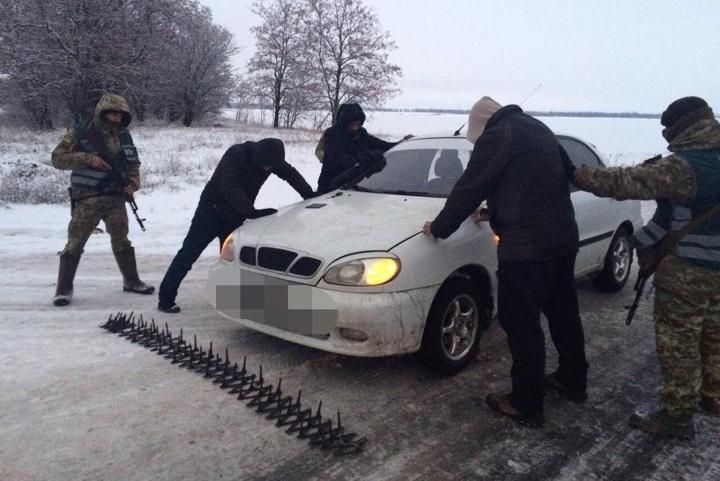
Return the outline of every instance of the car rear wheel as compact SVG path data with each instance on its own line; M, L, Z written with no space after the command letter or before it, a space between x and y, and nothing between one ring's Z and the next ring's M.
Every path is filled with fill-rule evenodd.
M428 367L443 374L451 375L457 373L468 365L476 355L479 347L479 341L486 324L487 309L482 303L483 297L478 287L468 279L456 279L447 283L437 295L430 310L424 331L420 354L423 361Z
M628 279L633 258L632 250L627 229L621 227L616 232L607 251L602 271L594 280L596 287L600 290L608 292L616 292L622 289L626 283Z

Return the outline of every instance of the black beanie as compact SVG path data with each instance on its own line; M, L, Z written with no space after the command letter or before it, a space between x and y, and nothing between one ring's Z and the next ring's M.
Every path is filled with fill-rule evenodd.
M259 166L274 168L283 163L285 155L284 146L281 140L274 138L265 138L255 143L251 156L254 163Z
M682 117L687 114L696 110L708 107L707 102L701 98L693 96L689 96L673 101L662 114L661 119L661 124L666 127L671 127Z

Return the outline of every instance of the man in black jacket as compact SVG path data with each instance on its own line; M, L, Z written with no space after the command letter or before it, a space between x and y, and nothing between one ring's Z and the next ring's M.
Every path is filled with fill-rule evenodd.
M381 162L383 158L382 154L398 143L387 142L371 135L362 126L366 117L360 105L356 103L347 103L340 106L336 123L324 132L320 142L324 144L324 148L318 147L318 151L323 151L322 161L323 165L318 182L318 192L327 192L338 187L338 179L349 177L348 173L355 169L359 172L369 166Z
M552 388L568 399L578 402L586 400L586 364L583 329L579 315L574 279L574 265L578 247L578 231L570 198L566 162L570 162L549 128L514 105L502 107L489 97L483 97L471 109L467 137L475 146L466 170L455 185L443 208L434 221L424 223L423 232L427 235L446 239L487 198L490 224L500 239L498 246L498 318L506 333L513 361L511 373L513 390L508 394L489 394L485 400L493 410L529 426L538 427L544 422L543 397L545 387ZM550 333L559 355L559 369L545 378L545 355L544 336L540 321L541 311L547 316Z
M175 304L178 289L182 281L202 252L213 239L219 238L221 242L248 218L252 219L276 213L276 209L269 208L256 210L253 205L260 189L271 173L276 175L287 182L305 199L314 196L312 189L299 172L286 162L283 143L279 139L268 138L255 142L250 141L231 146L224 154L202 193L188 232L180 249L171 263L160 286L158 310L169 313L179 313L181 308Z

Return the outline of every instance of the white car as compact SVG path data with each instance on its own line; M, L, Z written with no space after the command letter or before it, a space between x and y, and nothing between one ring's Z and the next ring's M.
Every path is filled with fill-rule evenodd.
M465 367L477 353L479 340L493 316L496 284L496 237L488 223L467 219L454 234L443 241L422 235L421 228L425 220L432 220L443 207L445 199L467 164L473 145L462 136L421 136L403 142L386 153L387 165L382 171L324 195L284 207L275 215L248 221L225 240L219 263L211 269L207 286L208 300L222 315L252 329L296 343L331 352L357 356L382 356L419 351L431 367L451 374ZM571 194L581 237L576 264L576 276L592 275L598 288L615 292L625 285L633 258L627 237L642 224L639 202L604 199L576 190ZM590 144L571 136L556 136L576 165L604 166L601 155Z

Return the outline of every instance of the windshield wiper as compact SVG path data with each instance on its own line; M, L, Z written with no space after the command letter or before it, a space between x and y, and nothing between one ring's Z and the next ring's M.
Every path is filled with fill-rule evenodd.
M419 196L428 197L434 197L439 195L426 192L420 191L396 190L376 190L375 192L397 195Z
M342 185L341 189L350 190L354 190L362 192L379 192L374 190L363 187L357 184L347 184L343 186Z

